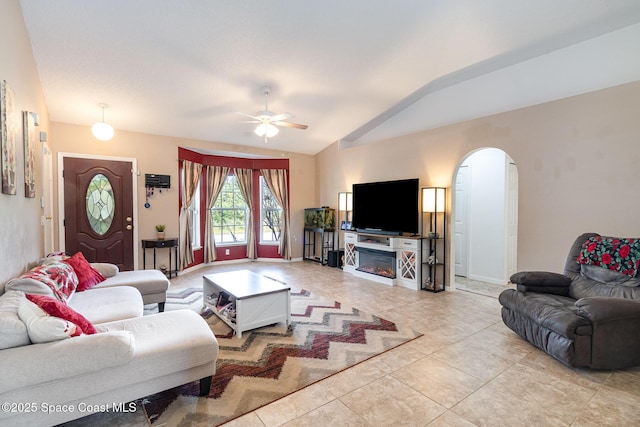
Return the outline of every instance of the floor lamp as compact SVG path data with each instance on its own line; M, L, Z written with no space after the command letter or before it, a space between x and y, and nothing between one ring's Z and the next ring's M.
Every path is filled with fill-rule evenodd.
M340 233L341 231L350 229L349 215L352 210L352 192L339 192L338 195L338 218L337 223L340 224L340 229L338 230L337 245L337 250L340 250ZM345 219L346 220L342 221L342 212L346 213L345 214Z

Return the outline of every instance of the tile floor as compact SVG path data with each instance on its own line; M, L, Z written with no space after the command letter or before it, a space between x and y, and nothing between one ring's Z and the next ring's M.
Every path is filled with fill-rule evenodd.
M391 426L400 425L425 426L640 426L640 368L621 371L571 370L525 342L503 325L497 295L489 296L461 290L436 294L388 286L357 278L338 269L306 261L292 263L245 263L203 269L189 274L201 275L208 270L220 271L245 268L277 278L297 287L302 287L396 322L406 324L423 333L422 337L360 364L226 424L227 427L246 426Z

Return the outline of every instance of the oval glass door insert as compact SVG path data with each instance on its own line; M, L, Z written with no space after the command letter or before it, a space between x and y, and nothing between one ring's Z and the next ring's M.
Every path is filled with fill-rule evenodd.
M98 173L91 180L88 187L86 195L86 207L87 217L91 227L97 235L104 235L109 229L113 221L115 209L115 200L112 187L110 181L105 175Z

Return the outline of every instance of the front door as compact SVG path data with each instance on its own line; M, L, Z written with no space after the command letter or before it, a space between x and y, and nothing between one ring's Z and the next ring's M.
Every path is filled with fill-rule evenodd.
M63 162L64 192L65 251L70 255L80 251L89 262L106 262L116 264L121 271L134 270L132 173L133 164L127 161L105 160L65 157Z

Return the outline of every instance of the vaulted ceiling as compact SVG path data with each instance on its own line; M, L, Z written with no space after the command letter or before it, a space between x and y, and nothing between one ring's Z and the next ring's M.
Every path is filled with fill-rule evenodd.
M640 79L640 3L636 0L547 0L525 1L501 0L325 0L321 1L251 0L20 0L51 121L89 125L102 118L99 102L109 104L104 117L115 129L312 154L339 140L342 148L387 139L418 131L587 92ZM269 109L277 113L290 112L296 116L291 121L309 125L307 130L285 128L265 144L237 112L254 114L264 108L262 86L270 85Z

